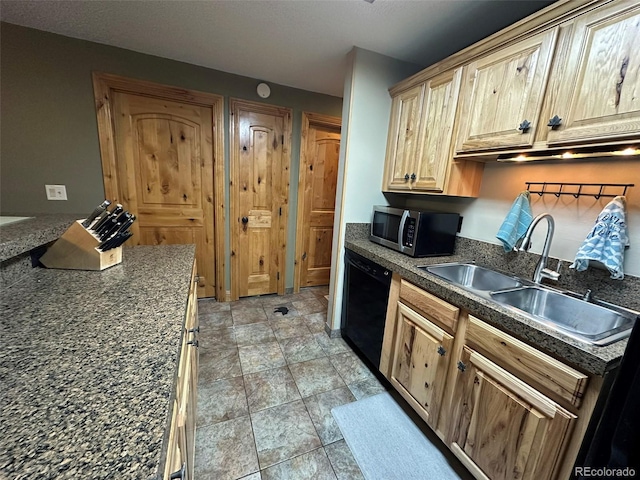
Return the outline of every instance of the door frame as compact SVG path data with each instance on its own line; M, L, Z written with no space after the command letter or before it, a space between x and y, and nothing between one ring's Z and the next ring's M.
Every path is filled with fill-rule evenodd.
M277 281L277 293L282 296L285 292L286 262L286 248L287 240L291 151L292 117L292 109L235 98L229 98L229 109L230 183L230 253L231 286L230 300L239 300L239 257L234 250L238 242L238 230L237 225L240 220L238 215L239 191L236 187L239 183L237 164L239 160L239 148L235 117L243 108L259 114L283 116L283 133L281 173L281 191L278 200L282 206L282 213L279 226L278 241L281 246L278 250L280 270L280 275Z
M224 96L192 90L100 72L92 72L93 83L105 196L116 203L120 197L120 187L118 183L116 162L115 131L113 117L112 92L120 92L177 101L212 108L212 130L211 135L213 147L214 198L209 200L214 203L214 251L215 273L215 293L217 301L225 301L225 278L224 229L225 222L224 203L224 188L226 180L224 174L224 122L223 118Z
M297 210L296 227L296 243L294 267L294 293L299 293L301 286L301 269L302 265L301 258L304 252L305 248L301 240L304 236L303 227L303 221L304 213L303 209L306 183L306 171L308 167L309 161L307 153L307 139L309 134L309 130L312 125L317 126L342 129L342 119L338 117L302 111L302 118L300 148L300 158L298 182Z

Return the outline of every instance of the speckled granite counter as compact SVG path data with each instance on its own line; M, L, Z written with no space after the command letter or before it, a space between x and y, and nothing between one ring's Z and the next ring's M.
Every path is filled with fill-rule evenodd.
M0 478L41 479L156 478L164 461L172 395L195 248L191 245L125 247L123 263L101 272L33 269L19 282L1 291L0 336L0 381L2 385L3 408L0 417L3 433L0 451Z
M602 375L618 365L626 347L627 339L603 347L591 346L544 326L495 303L453 285L428 272L418 269L415 265L426 265L440 263L476 260L477 264L498 268L490 262L483 262L483 258L471 257L466 249L456 247L456 253L451 256L422 258L413 258L376 244L371 243L358 225L350 225L345 240L345 247L399 274L404 278L455 305L464 308L478 317L524 340L542 350L588 373ZM458 237L458 243L464 244L466 239ZM518 271L504 270L517 275Z
M39 246L50 242L60 237L74 221L84 217L79 214L53 214L35 215L24 215L27 216L34 216L34 218L7 225L0 227L0 261L4 261L11 258L19 255Z

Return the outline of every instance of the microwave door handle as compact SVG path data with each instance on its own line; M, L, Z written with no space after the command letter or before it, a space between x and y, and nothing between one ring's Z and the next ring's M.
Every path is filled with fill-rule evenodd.
M401 252L404 251L403 238L404 230L407 218L409 217L409 211L405 210L402 215L399 227L398 236L398 245L400 249Z

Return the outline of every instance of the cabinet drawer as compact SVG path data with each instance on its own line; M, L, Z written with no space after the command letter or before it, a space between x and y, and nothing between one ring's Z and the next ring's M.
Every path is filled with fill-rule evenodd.
M416 286L402 279L400 289L400 299L405 303L410 305L429 318L429 320L434 321L442 326L447 330L454 333L456 330L458 319L460 309L427 292Z
M466 342L496 361L513 374L537 385L574 406L579 407L588 383L588 376L574 369L499 330L470 315L466 335Z

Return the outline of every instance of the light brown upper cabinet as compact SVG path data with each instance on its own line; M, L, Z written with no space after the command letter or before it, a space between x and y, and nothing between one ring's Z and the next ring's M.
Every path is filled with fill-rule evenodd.
M460 153L517 147L532 147L542 105L558 30L553 29L524 40L474 61L466 66L461 97L460 111L458 116L460 125L455 152Z
M550 145L571 144L596 141L617 140L633 137L637 140L640 129L640 6L637 1L616 1L610 5L580 16L576 19L566 62L562 71L562 79L555 104L551 113L562 119L559 128L549 131L547 139Z
M481 166L469 164L470 168L464 169L465 161L454 166L452 160L451 143L455 114L460 86L462 69L455 69L438 75L420 84L393 96L385 166L383 191L398 192L406 191L456 194L473 196L479 184L473 181L482 170ZM462 166L465 171L467 183L462 188L458 172Z

